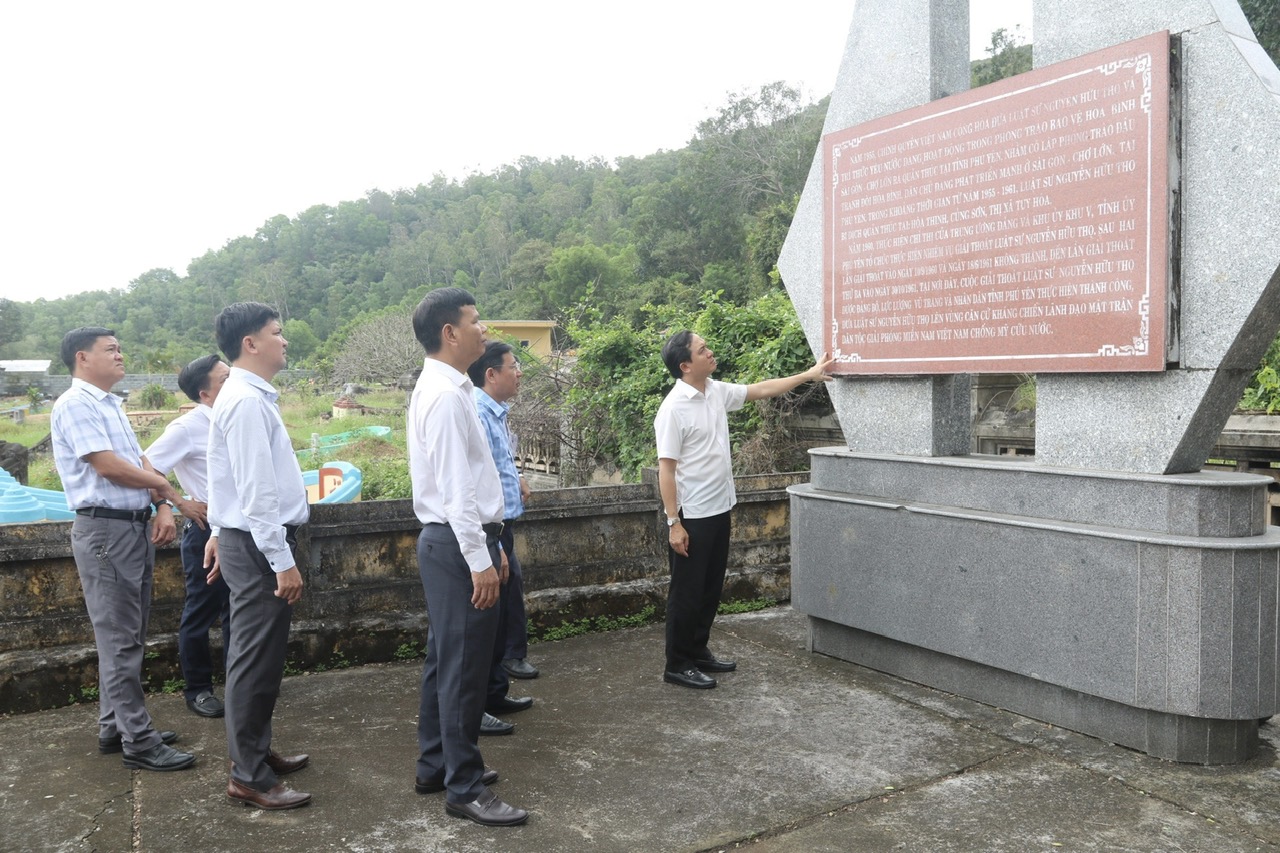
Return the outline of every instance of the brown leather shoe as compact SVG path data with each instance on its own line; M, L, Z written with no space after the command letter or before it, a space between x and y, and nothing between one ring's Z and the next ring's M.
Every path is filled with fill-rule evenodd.
M295 791L280 783L268 791L261 792L241 784L233 778L229 778L227 790L228 797L242 802L247 806L254 806L266 810L281 810L299 807L308 804L313 796L309 793Z
M283 757L270 748L266 761L267 765L279 776L294 772L307 766L309 762L309 755L305 754Z

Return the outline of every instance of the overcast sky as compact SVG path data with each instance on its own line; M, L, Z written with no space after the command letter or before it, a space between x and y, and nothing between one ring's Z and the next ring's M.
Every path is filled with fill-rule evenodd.
M73 2L6 3L0 11L0 103L5 129L0 181L0 295L26 302L93 289L123 288L150 268L166 267L185 275L188 262L281 214L292 217L312 205L357 199L373 188L391 191L429 181L437 173L456 178L514 162L521 156L613 159L684 147L697 125L738 93L784 79L815 101L831 91L852 15L853 0L658 0L636 5L583 0L453 3L400 0L353 2L274 0L207 2ZM971 42L977 59L995 27L1020 25L1030 38L1030 0L972 0Z

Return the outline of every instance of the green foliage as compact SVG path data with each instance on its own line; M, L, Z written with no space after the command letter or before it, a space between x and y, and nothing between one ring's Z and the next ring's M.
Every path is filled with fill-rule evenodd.
M1019 385L1014 389L1008 406L1015 412L1034 411L1036 407L1037 397L1037 384L1035 374L1021 374Z
M351 462L360 468L363 477L362 500L386 500L407 499L412 497L412 488L406 457L381 456Z
M26 389L26 396L30 407L29 411L33 414L39 413L44 400L44 393L38 388L33 386Z
M1239 4L1250 24L1260 44L1267 52L1275 64L1280 65L1280 5L1273 0L1239 0Z
M144 409L155 410L168 409L173 407L173 395L160 384L150 384L137 391L135 395L130 395L136 403Z
M971 66L971 89L1031 70L1033 66L1032 53L1032 45L1023 43L1019 26L1011 32L1001 27L991 34L991 44L983 50L989 55L987 59L972 61Z
M85 685L80 688L78 701L88 703L97 702L99 699L99 688L95 685Z
M594 618L586 617L573 621L562 621L559 625L545 628L540 631L530 628L530 642L545 642L561 640L590 633L599 633L642 626L656 621L656 606L647 604L640 612L620 617L600 616Z
M288 343L288 356L291 366L297 367L299 363L304 362L314 354L320 346L321 342L305 319L291 318L284 323L283 334Z
M176 694L182 692L185 688L185 681L181 678L169 678L164 681L162 688L162 692L168 694Z
M778 602L765 598L744 600L723 601L719 604L717 612L721 615L728 615L759 611L777 606Z
M1240 402L1239 408L1246 411L1264 412L1269 415L1280 410L1280 337L1277 337L1271 344L1258 369L1255 373Z
M56 300L0 301L0 358L48 358L67 329L93 321L118 330L132 370L171 371L214 348L210 318L239 298L269 302L281 311L294 365L306 361L333 369L350 326L390 308L405 317L426 290L452 283L473 290L484 318L553 319L590 293L602 320L621 315L637 322L647 301L689 305L697 292L724 289L727 300L745 301L769 290L777 252L819 141L826 103L805 104L796 90L776 82L754 92L736 94L701 125L689 148L618 161L526 158L490 172L453 180L438 176L415 187L388 192L372 190L362 199L312 207L294 217L278 216L192 261L185 276L164 268L145 271L125 289L82 293Z
M392 655L397 660L406 661L419 659L425 656L426 652L425 646L409 643L404 643L399 646Z
M657 464L652 424L658 409L674 381L660 357L661 347L670 334L688 327L704 338L718 356L717 379L745 384L804 371L813 365L813 357L793 307L786 295L774 291L743 305L733 305L712 292L703 296L701 309L647 306L647 318L641 326L618 317L606 322L569 324L569 334L578 345L573 386L567 391L565 408L581 455L602 463L613 461L628 479L638 479L640 468ZM736 444L766 424L776 425L781 412L795 405L795 399L782 398L745 407L730 419L731 440Z

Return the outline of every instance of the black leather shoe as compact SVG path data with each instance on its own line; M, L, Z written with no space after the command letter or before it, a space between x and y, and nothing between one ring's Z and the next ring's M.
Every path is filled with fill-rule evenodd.
M196 760L195 755L178 751L164 743L160 743L150 749L143 752L131 755L126 753L122 758L124 767L156 771L172 771L185 769L192 766Z
M514 724L503 721L485 712L482 717L480 734L486 736L509 735L513 733L515 727Z
M197 715L208 718L220 718L224 716L225 712L224 704L210 691L203 691L195 697L186 700L187 708Z
M111 738L99 738L99 750L101 754L113 754L123 752L123 744L122 737L118 734ZM159 733L162 743L167 745L177 741L180 735L173 731L160 731Z
M537 678L539 674L539 670L523 658L510 658L502 660L502 666L509 676L518 679L532 679Z
M417 794L424 795L436 793L446 790L443 780L436 782L430 782L419 779L415 779L415 790ZM480 782L486 786L492 785L498 781L498 775L497 771L486 768L483 773Z
M487 789L472 803L456 804L446 800L445 809L448 814L456 817L468 819L485 826L510 826L522 824L528 819L528 811L508 805L500 799L491 791Z
M706 659L700 659L694 661L696 668L704 672L731 672L736 670L736 661L720 660L713 657Z
M513 698L508 695L496 700L491 699L487 702L485 710L491 714L507 714L525 710L531 707L534 702L532 697Z
M691 668L680 672L665 671L663 678L665 682L695 689L710 689L716 687L716 680L695 668Z

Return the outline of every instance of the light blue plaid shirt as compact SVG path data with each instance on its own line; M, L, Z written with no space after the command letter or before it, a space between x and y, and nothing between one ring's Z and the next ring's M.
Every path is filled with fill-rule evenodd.
M61 478L69 509L97 507L125 510L145 509L151 503L149 490L118 485L100 475L84 457L97 452L111 451L128 463L141 468L141 449L118 397L78 378L73 378L70 388L55 401L50 420L55 465Z
M472 388L479 418L485 432L500 479L504 503L504 520L515 520L523 514L523 503L521 495L518 470L515 463L515 440L509 429L507 419L510 406L495 400L481 388Z

